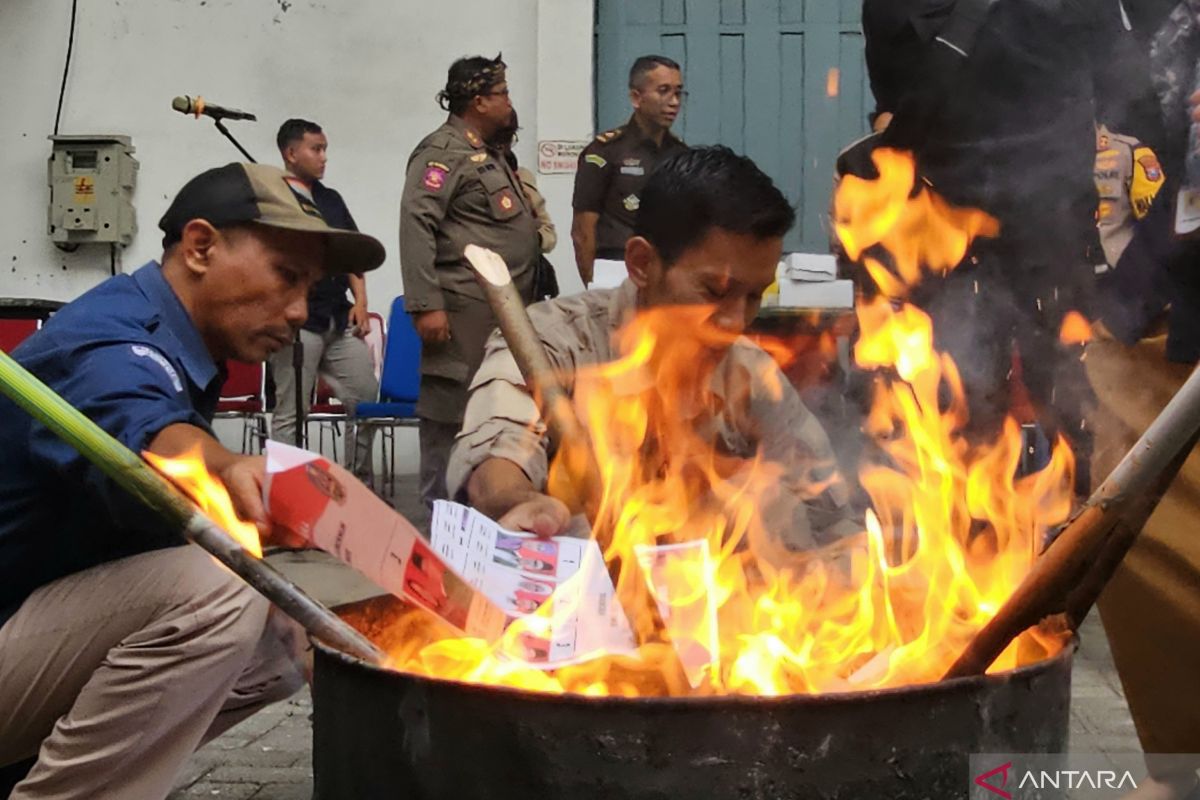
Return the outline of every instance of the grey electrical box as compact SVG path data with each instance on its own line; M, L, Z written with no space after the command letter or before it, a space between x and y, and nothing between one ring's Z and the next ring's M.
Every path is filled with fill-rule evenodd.
M84 243L107 243L130 244L137 227L132 199L138 167L130 137L121 135L51 135L52 151L48 165L48 179L51 192L48 233L55 244L67 250Z

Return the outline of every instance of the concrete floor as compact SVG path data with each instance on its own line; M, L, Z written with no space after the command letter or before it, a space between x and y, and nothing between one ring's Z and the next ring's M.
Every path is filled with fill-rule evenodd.
M309 800L312 795L310 697L306 691L291 700L265 709L194 754L169 800L206 797L264 800ZM1103 631L1094 615L1084 624L1073 674L1070 751L1080 753L1127 754L1141 752ZM324 604L335 605L377 595L379 590L328 556L317 552L277 554L271 558L274 564ZM428 517L417 498L415 476L402 476L397 483L396 507L420 527L427 527Z

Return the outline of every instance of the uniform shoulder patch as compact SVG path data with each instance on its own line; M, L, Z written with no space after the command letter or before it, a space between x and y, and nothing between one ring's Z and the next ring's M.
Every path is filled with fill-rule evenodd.
M444 186L449 172L448 168L437 162L429 162L426 167L423 175L422 182L423 187L431 192L440 192Z
M584 161L597 167L602 169L607 166L608 161L598 154L593 153L585 155Z

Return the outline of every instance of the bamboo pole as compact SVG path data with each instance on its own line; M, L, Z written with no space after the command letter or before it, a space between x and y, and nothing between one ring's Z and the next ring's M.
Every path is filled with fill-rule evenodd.
M1018 635L1047 616L1065 612L1070 615L1069 623L1076 625L1103 589L1140 530L1195 444L1200 427L1200 368L1194 372L1086 504L1034 564L1029 574L986 626L979 631L944 677L949 678L982 674Z
M382 664L384 654L357 631L266 563L249 553L225 531L197 508L188 498L144 461L67 402L4 352L0 350L0 391L71 446L129 493L158 513L168 524L208 552L323 642L366 661Z
M594 523L601 494L599 474L589 435L579 421L569 396L560 383L503 259L496 253L475 245L467 245L464 254L479 278L502 333L548 427L551 440L557 447L573 483L572 489L590 522Z

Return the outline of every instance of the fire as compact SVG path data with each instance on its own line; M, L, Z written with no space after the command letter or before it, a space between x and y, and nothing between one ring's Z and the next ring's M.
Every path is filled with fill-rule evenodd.
M1092 339L1092 327L1083 315L1076 311L1069 311L1063 318L1059 336L1062 343L1068 345L1076 345L1085 344Z
M746 344L708 324L709 308L660 308L643 311L617 334L621 359L577 373L574 395L578 416L591 435L604 489L595 523L616 581L617 595L637 634L639 649L634 656L606 656L554 671L541 671L512 658L514 640L552 619L553 609L513 624L495 649L473 639L444 638L416 613L405 615L388 636L394 667L419 674L545 692L630 696L815 693L872 689L936 681L1026 575L1048 528L1067 519L1074 462L1065 442L1057 441L1050 466L1037 474L1016 478L1021 451L1020 427L1010 418L996 442L971 445L961 434L969 408L954 362L935 348L931 319L917 308L899 301L925 273L951 270L962 260L974 236L997 234L997 222L981 212L953 207L916 182L911 156L885 150L878 155L879 181L845 178L836 199L836 225L847 252L865 262L878 292L858 305L857 363L875 374L875 397L863 427L872 449L860 468L860 483L871 498L858 533L804 552L792 552L780 542L789 531L785 486L796 488L795 477L764 457L738 458L715 446L721 408L707 391L724 377L724 397L744 397L752 381L777 397L783 390L779 371L769 364L757 375L731 379L717 368L719 353ZM1026 635L993 668L1003 669L1050 654L1058 644ZM551 485L567 466L554 463ZM812 497L826 487L819 483L806 487Z
M254 524L241 520L234 509L231 499L224 485L209 473L198 450L193 450L179 457L165 458L146 451L142 456L162 474L167 477L196 503L202 511L218 524L249 552L260 559L263 555L258 530Z

